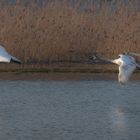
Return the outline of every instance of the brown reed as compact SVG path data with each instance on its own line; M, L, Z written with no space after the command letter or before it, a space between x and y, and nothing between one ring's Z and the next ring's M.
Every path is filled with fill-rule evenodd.
M139 25L140 17L140 11L134 7L134 1L129 1L129 4L125 4L120 0L116 3L117 6L114 10L107 1L98 6L95 4L92 5L85 10L80 10L78 5L74 6L70 6L66 0L61 1L57 0L53 2L50 2L46 5L42 7L38 7L34 2L31 6L25 6L18 1L16 5L9 5L1 6L0 11L0 42L5 45L6 49L11 53L19 58L26 63L44 63L65 62L69 63L72 62L79 62L88 61L89 56L96 52L97 53L109 57L113 57L122 52L127 51L140 52L140 23Z

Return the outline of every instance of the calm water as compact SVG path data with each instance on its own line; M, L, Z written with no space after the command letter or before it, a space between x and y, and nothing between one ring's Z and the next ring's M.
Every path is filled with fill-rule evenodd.
M38 80L34 81L18 80L12 81L4 80L0 82L0 139L3 140L136 140L140 139L140 82L136 81L133 81L126 86L122 87L114 80L107 81L99 80L78 80L76 81L72 80L56 81Z

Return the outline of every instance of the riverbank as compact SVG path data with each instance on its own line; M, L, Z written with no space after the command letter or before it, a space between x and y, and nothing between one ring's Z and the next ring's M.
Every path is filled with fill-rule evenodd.
M118 71L118 67L116 65L108 64L96 64L88 63L90 64L84 63L56 63L52 64L23 64L19 65L15 64L1 64L0 67L0 72L7 72L24 73L116 73Z
M102 80L117 80L118 74L118 66L111 64L88 64L72 63L66 64L62 63L52 64L29 64L19 65L11 63L9 64L1 64L0 69L0 80ZM130 79L140 80L140 75L139 71L136 70L132 76L132 78Z
M113 75L113 74L117 72L117 71L114 67L114 65L110 65L106 64L107 65L101 64L102 65L94 64L81 64L71 63L63 64L65 63L54 64L48 65L50 64L29 64L19 65L13 64L9 63L11 64L1 64L0 71L0 80L40 80L47 80L45 79L52 80L67 80L65 79L74 80L91 79L97 79L100 77L102 77L102 73L106 78L109 77L104 75L110 75L109 78L111 76L110 73Z

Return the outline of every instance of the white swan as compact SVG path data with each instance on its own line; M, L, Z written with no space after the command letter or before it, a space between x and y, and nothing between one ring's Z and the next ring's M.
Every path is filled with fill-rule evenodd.
M17 63L19 63L20 65L21 61L20 60L8 53L2 45L0 45L0 62L10 63L11 61Z
M140 56L140 54L132 53L122 53L124 54L120 54L119 57L119 58L111 60L112 59L102 58L94 56L93 57L94 61L96 59L105 61L113 63L118 65L119 67L119 69L118 80L120 84L126 84L128 82L131 75L136 68L140 69L140 65L137 63L136 62L135 57L134 59L133 55Z

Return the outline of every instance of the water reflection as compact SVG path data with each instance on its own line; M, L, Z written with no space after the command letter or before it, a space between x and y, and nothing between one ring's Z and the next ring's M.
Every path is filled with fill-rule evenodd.
M111 121L112 129L117 132L126 132L127 130L127 120L125 110L122 106L114 106L116 107L112 108L110 116L111 116Z

